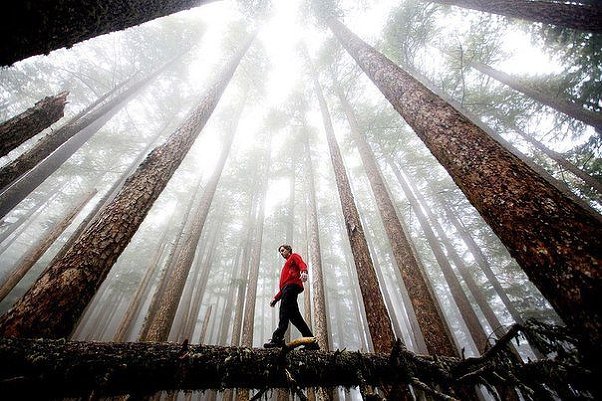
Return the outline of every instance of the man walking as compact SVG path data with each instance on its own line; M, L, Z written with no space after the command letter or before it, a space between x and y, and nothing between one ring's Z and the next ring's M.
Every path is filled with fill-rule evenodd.
M308 279L307 266L299 254L292 252L292 246L284 244L277 249L281 255L286 261L281 272L279 286L279 291L270 302L270 306L274 307L277 302L281 301L279 312L279 323L270 340L264 344L264 348L280 347L284 345L284 335L288 327L289 321L298 329L303 337L313 337L313 335L300 313L297 301L297 295L304 290L303 283ZM320 349L316 343L305 345L305 349Z

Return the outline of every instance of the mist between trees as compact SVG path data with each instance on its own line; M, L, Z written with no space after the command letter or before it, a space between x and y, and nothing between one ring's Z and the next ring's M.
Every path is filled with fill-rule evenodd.
M543 375L489 383L485 376L446 387L424 368L406 374L403 387L388 376L376 393L361 379L328 378L329 389L295 391L307 376L316 387L320 377L298 373L297 385L280 375L264 386L286 386L293 393L232 390L247 385L244 380L178 387L168 380L147 394L136 385L107 384L104 396L124 393L157 399L242 400L252 397L328 399L395 398L520 399L594 399L588 377L595 374L601 334L599 309L602 212L601 114L602 38L595 18L601 7L584 1L564 6L544 1L397 1L370 3L349 1L245 2L173 2L158 6L151 1L130 1L128 12L102 11L92 2L85 13L103 15L97 30L72 22L85 7L75 6L71 19L55 23L73 24L73 29L41 28L57 34L47 45L29 48L26 29L3 56L0 86L0 129L11 134L0 162L0 294L0 335L6 337L140 343L140 351L155 356L143 343L162 342L260 348L278 324L278 308L270 309L283 261L276 249L286 242L309 263L309 279L298 301L324 355L337 355L338 350L390 353L397 338L397 368L416 355L437 355L457 362L482 355L502 337L545 330L576 344L562 361L535 333L512 344L496 366L528 364L536 360L584 368L583 381L564 376L554 388ZM255 349L249 366L262 366L270 358ZM239 350L216 348L216 355L238 355ZM54 98L57 110L42 110ZM83 394L59 390L57 397ZM107 344L105 352L126 352ZM162 367L149 364L149 376ZM177 347L156 351L173 355ZM0 347L22 346L5 340ZM10 371L2 371L2 380L11 379ZM36 15L54 15L41 7ZM294 328L286 338L300 337Z

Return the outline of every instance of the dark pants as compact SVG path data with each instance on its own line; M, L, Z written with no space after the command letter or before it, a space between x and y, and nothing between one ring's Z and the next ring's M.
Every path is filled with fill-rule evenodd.
M277 328L273 333L272 338L274 341L278 341L282 340L288 327L289 321L298 329L303 337L314 337L311 331L301 315L299 309L297 302L297 297L301 290L297 285L287 285L282 292L281 302L279 312L279 323Z

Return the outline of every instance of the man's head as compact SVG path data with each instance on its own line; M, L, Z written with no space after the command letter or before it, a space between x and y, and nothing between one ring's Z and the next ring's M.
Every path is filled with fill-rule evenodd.
M292 248L290 245L284 244L279 246L278 251L281 255L283 258L287 259L292 253Z

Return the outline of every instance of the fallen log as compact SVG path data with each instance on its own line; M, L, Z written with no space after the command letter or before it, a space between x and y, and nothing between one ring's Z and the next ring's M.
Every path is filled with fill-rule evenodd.
M380 387L400 383L410 384L432 394L436 398L454 400L454 388L480 384L492 389L498 384L518 388L527 400L542 399L541 391L571 389L583 389L584 399L590 399L586 387L593 383L591 372L551 360L515 364L511 359L505 360L503 348L509 337L481 357L466 359L420 355L408 351L399 340L390 354L365 353L340 350L329 352L292 349L314 339L308 339L281 349L264 349L168 343L123 343L87 342L47 339L0 338L0 394L18 394L24 399L85 396L93 393L97 396L109 396L122 394L147 395L163 390L169 391L238 388L268 389L286 387L299 394L302 388L340 386L365 388L369 386ZM441 393L436 388L445 390L446 394Z

